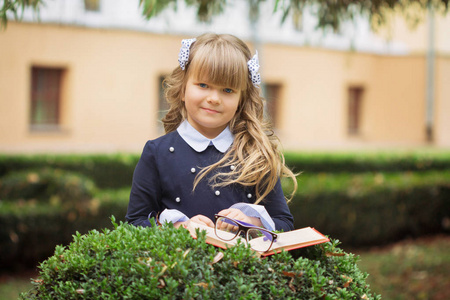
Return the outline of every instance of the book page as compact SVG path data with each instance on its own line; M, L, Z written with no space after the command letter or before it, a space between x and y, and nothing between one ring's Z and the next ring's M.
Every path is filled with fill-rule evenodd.
M277 240L272 245L270 249L264 254L258 250L259 254L269 255L279 251L280 249L284 249L288 250L311 245L328 241L329 239L309 226L305 228L279 233L277 235ZM206 242L225 249L230 245L235 245L240 240L246 244L247 242L245 238L237 237L228 241L223 240L217 237L213 228L200 224L194 222L190 222L188 228L195 239L196 235L195 229L203 230L207 231ZM266 244L268 240L264 241L265 237L259 237L251 240L250 243L254 249L263 248L261 244ZM230 239L234 234L223 231L222 234L226 235L230 235Z
M233 237L236 235L234 234L223 231L222 234L225 235L229 236L229 239L232 239L226 241L219 238L216 236L214 228L209 227L204 225L193 222L190 222L187 229L190 231L192 236L196 238L195 233L196 235L195 229L197 228L200 230L204 230L207 232L206 239L207 242L219 247L226 248L226 245L235 245L241 238L239 236L233 239ZM246 243L245 239L243 239L243 242Z
M325 237L313 229L309 227L304 228L292 231L284 232L278 235L277 241L273 243L272 247L273 249L278 248L287 247L285 246L295 245L312 242L316 241L323 240Z

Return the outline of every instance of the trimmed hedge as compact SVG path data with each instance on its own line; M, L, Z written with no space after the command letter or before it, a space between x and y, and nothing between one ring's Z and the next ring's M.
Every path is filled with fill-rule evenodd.
M305 153L295 153L291 152L285 153L286 164L297 172L329 172L333 173L342 172L354 173L367 172L394 172L417 171L450 170L450 152L446 152L392 153ZM81 155L0 155L0 177L14 171L29 169L54 168L77 172L91 178L99 188L120 188L130 186L134 169L139 159L139 154Z
M85 233L92 229L101 229L110 225L108 217L114 214L123 220L127 207L132 174L138 156L80 156L76 156L18 156L10 161L4 156L0 156L0 169L4 175L0 180L0 265L10 269L34 266L36 262L50 256L56 244L68 245L72 234L77 231ZM450 169L435 171L380 173L314 173L305 171L298 177L299 189L290 205L295 221L295 227L313 226L322 232L342 241L346 247L365 246L386 243L413 236L450 232ZM78 168L78 173L49 169L46 165ZM116 186L112 189L97 189L96 182L103 182L103 186ZM33 171L24 171L25 166L33 166ZM85 174L95 170L93 177ZM41 185L50 180L53 184ZM22 185L21 180L25 180L28 185ZM13 166L21 166L13 172ZM83 197L70 197L76 194ZM109 167L101 165L111 163ZM122 189L115 188L124 185Z
M46 168L38 171L32 170L24 170L12 172L0 179L0 200L5 201L30 200L42 202L46 202L59 203L65 206L77 207L78 210L82 210L86 205L86 201L90 200L95 192L95 184L88 178L79 174L62 170Z
M40 265L40 274L38 279L33 280L34 288L30 291L21 295L21 299L217 299L381 299L379 295L373 295L365 281L367 275L359 270L356 264L358 258L339 249L336 242L305 248L296 259L288 251L263 259L254 255L253 251L241 244L226 250L219 249L205 243L205 233L198 234L198 239L193 239L186 229L175 229L171 224L161 227L143 228L125 224L115 225L115 230L92 231L85 235L77 233L68 247L57 246L54 255Z
M55 245L69 243L74 232L79 231L84 233L94 228L100 229L110 225L109 216L113 214L124 217L129 195L129 190L121 191L120 190L99 192L92 181L85 177L75 173L56 169L47 168L39 171L33 170L24 170L9 173L0 180L0 264L3 269L13 269L30 267L51 254Z
M341 240L346 247L378 245L420 235L450 232L450 172L421 172L423 173L365 174L339 174L299 175L300 190L289 205L294 216L296 228L311 226L332 237ZM56 244L67 244L72 234L76 231L84 233L91 229L101 229L110 224L108 218L111 214L120 216L123 221L128 204L129 188L118 190L105 190L97 192L89 204L90 209L83 215L73 211L64 211L55 205L23 202L11 203L0 202L0 242L1 246L0 265L10 268L17 268L21 266L31 266L50 255Z
M122 216L119 220L123 220L129 198L120 196L112 197L99 200L95 198L91 200L83 211L78 211L74 209L65 209L59 204L29 202L21 201L16 203L6 202L0 202L0 263L3 271L10 270L20 270L36 266L38 262L49 257L57 244L67 245L71 240L72 235L76 232L86 233L90 230L108 228L111 224L109 218L111 214Z
M428 234L445 233L450 233L450 170L439 172L371 173L355 174L303 174L298 177L299 190L290 204L290 208L295 220L295 227L300 228L306 226L317 227L322 232L340 240L345 244L351 246L359 246L378 245L395 241L409 237L415 237Z
M382 152L370 153L360 152L352 153L348 152L340 153L305 153L307 152L295 153L291 152L285 153L286 164L296 172L325 172L336 173L341 172L352 173L375 172L392 172L446 170L450 170L450 152L446 151L444 152Z
M47 168L62 169L68 171L72 171L87 176L94 181L98 188L118 188L131 186L133 172L139 158L139 155L129 154L123 154L105 155L100 154L96 155L4 155L0 155L0 178L11 172L31 169L38 170Z

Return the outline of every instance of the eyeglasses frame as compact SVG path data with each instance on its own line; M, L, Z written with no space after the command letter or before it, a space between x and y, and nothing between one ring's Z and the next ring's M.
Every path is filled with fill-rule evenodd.
M270 236L272 237L270 245L267 250L262 252L266 252L270 251L274 241L276 241L276 240L278 236L276 233L261 227L242 221L234 219L224 216L217 214L215 214L215 224L214 229L216 236L223 240L228 241L230 241L234 239L242 232L245 236L248 245L252 245L249 242L248 235L248 231L251 229L257 229L263 232L266 236ZM236 223L239 227L234 237L228 240L219 237L216 232L217 228L217 220L220 218L224 218L232 221Z

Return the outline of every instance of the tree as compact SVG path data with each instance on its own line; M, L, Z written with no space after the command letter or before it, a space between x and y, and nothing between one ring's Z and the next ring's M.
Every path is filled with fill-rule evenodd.
M435 11L440 11L447 14L449 4L449 0L375 0L371 1L367 0L275 0L274 7L274 11L282 11L283 15L282 22L285 22L290 17L294 23L298 24L301 19L304 8L308 6L314 8L318 21L318 28L330 28L337 30L341 23L352 19L359 15L363 15L368 17L373 25L382 24L386 22L386 17L389 13L398 11L405 12L412 7L426 10L431 8ZM7 24L8 18L12 14L16 20L20 20L20 14L25 8L30 7L37 13L39 13L39 8L48 0L2 0L3 4L0 10L1 27L5 28ZM227 4L227 0L184 0L187 6L195 7L197 10L197 16L200 21L205 22L211 21L213 17L223 12ZM167 9L177 10L177 2L182 0L140 0L139 5L145 18L149 19L157 15ZM267 0L249 0L251 5L256 5ZM414 16L406 13L408 21L417 22Z
M435 11L440 11L443 13L447 13L449 5L449 0L376 0L372 1L368 0L275 0L274 8L274 12L279 10L283 12L282 22L284 22L290 17L295 25L299 24L302 16L302 11L307 7L313 7L318 20L317 27L322 29L329 28L337 30L343 22L354 19L357 16L362 15L367 16L373 25L380 25L385 23L389 14L393 12L404 12L408 20L413 23L420 21L412 14L407 12L411 8L424 11L431 8ZM184 0L187 6L196 7L199 21L208 22L216 15L222 13L226 5L226 0ZM168 8L177 9L177 0L140 0L140 4L143 16L149 19ZM267 0L248 0L249 4L253 11L258 5Z
M365 0L290 0L276 0L276 4L275 11L280 5L283 12L283 22L291 11L295 19L296 14L300 16L303 9L308 5L315 7L316 14L318 22L317 28L331 28L336 31L343 22L351 20L358 16L367 16L373 26L381 25L386 23L389 14L395 12L404 13L408 20L413 23L420 21L412 14L408 13L411 8L417 11L424 11L432 7L436 11L441 11L445 14L448 10L449 0L375 0L373 1Z
M20 20L21 18L20 12L22 14L26 7L30 7L37 13L39 13L39 9L43 4L43 0L4 0L0 2L3 3L0 9L0 27L5 29L7 24L8 18L8 14L13 14L16 20Z

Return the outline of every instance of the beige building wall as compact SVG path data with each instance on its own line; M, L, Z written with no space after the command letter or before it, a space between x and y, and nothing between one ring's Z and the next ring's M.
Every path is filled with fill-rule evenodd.
M321 148L325 147L344 148L367 146L377 147L382 146L422 146L426 144L425 129L425 61L423 56L392 57L358 53L340 52L269 45L264 54L264 77L270 82L284 80L283 84L286 88L280 110L279 134L288 148ZM347 106L349 86L363 87L364 91L361 118L361 132L356 136L350 136L347 131L348 115Z
M437 145L449 148L450 146L450 54L444 57L440 57L437 59L436 74L436 83L435 88L436 102L434 111L435 111L435 126L436 131L434 137Z
M18 23L10 22L6 31L0 32L0 124L0 152L140 152L147 139L156 138L160 133L157 123L158 108L159 76L168 73L176 66L181 37L120 30L110 30L54 25ZM278 103L277 130L286 149L342 149L358 147L401 146L415 147L427 145L425 137L425 59L424 55L388 56L270 44L265 44L261 52L262 74L264 81L283 85ZM65 67L60 130L51 132L32 131L29 126L31 66ZM450 146L450 121L445 116L450 116L450 91L448 80L450 73L450 57L441 57L437 60L436 89L437 93L435 146ZM350 137L347 131L348 115L348 90L350 86L364 87L360 135Z
M368 106L366 113L371 115L366 125L369 138L375 140L382 140L390 142L403 141L408 141L414 143L422 143L425 139L425 62L423 57L416 57L387 57L377 60L375 70L371 96L368 100Z
M35 151L45 150L66 151L135 151L143 146L143 141L156 135L155 128L157 114L158 76L169 72L176 65L179 43L179 38L128 31L119 31L99 30L77 27L9 23L6 31L0 33L0 44L8 46L0 49L0 113L1 143L0 150ZM45 133L29 131L30 75L31 66L52 66L66 68L63 92L62 123L61 131Z

